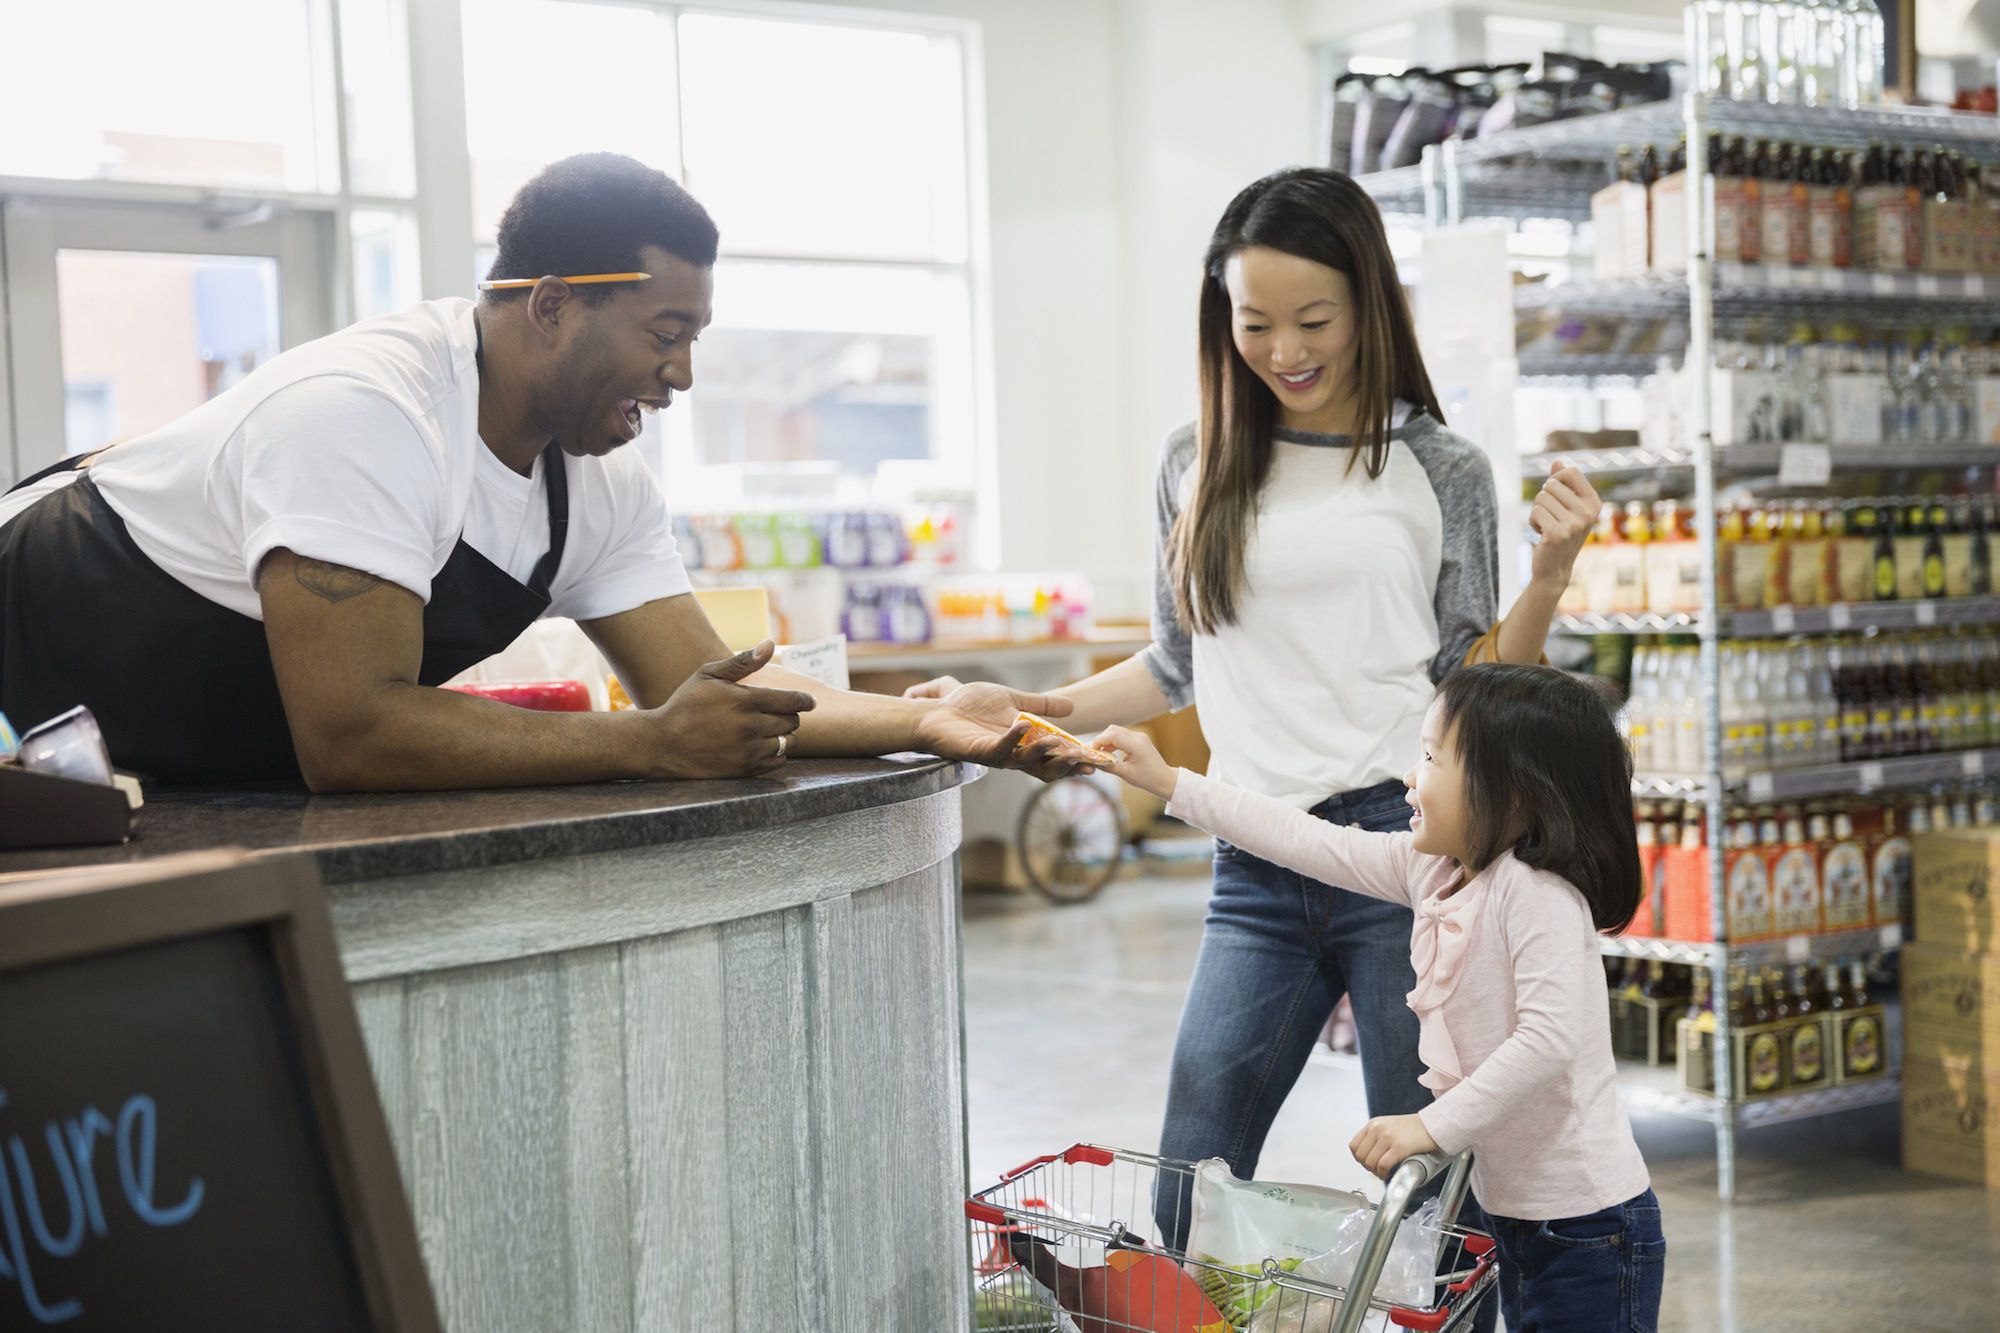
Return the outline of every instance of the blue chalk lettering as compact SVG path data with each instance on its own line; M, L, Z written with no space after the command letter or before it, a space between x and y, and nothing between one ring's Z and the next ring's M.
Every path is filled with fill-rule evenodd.
M52 1234L24 1145L18 1135L12 1140L11 1149L19 1177L20 1190L32 1232L46 1254L56 1258L69 1257L77 1252L84 1238L85 1214L79 1195L77 1180L57 1124L51 1121L44 1128L56 1173L61 1179L66 1202L66 1232L60 1240Z
M66 1130L70 1145L70 1153L79 1176L92 1233L100 1239L109 1233L98 1191L93 1160L96 1135L112 1137L113 1124L93 1105L68 1122Z
M157 1109L154 1100L145 1094L133 1094L120 1111L117 1127L117 1152L120 1177L129 1205L142 1220L155 1227L173 1226L184 1222L199 1209L205 1190L204 1182L197 1176L191 1183L187 1195L180 1204L164 1209L153 1202L155 1153L157 1133ZM139 1131L138 1142L134 1142L134 1127Z
M9 1184L4 1155L0 1153L0 1247L9 1259L7 1275L17 1281L30 1314L42 1325L59 1323L75 1317L82 1312L81 1301L72 1298L51 1306L45 1304L35 1285L13 1199L13 1192ZM18 1135L14 1141L18 1145Z

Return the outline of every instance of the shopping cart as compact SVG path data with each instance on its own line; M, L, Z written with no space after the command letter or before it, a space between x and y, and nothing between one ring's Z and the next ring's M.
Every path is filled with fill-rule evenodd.
M1468 1183L1469 1152L1450 1159L1432 1153L1407 1159L1391 1173L1346 1287L1314 1281L1266 1257L1261 1277L1271 1287L1254 1316L1241 1326L1226 1319L1202 1292L1207 1279L1242 1284L1244 1273L1202 1262L1150 1238L1156 1201L1188 1198L1196 1164L1080 1143L1022 1165L967 1200L977 1298L975 1327L983 1333L1259 1333L1359 1333L1372 1311L1384 1316L1374 1326L1443 1333L1466 1329L1498 1277L1492 1237L1455 1225ZM1376 1286L1415 1194L1444 1173L1432 1304L1400 1305L1377 1299Z

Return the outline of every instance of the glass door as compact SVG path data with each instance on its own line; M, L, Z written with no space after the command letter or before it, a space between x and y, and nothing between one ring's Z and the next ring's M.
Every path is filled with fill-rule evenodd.
M10 392L11 447L0 451L0 481L9 484L65 457L148 432L198 406L286 348L332 330L330 215L284 212L255 202L216 208L60 202L0 199L0 286L5 302L7 384Z

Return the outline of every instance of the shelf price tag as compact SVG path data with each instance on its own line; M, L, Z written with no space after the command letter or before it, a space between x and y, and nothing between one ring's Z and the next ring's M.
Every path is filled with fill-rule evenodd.
M1811 942L1808 936L1800 935L1791 935L1785 941L1785 955L1788 963L1797 963L1807 961L1811 955Z
M1753 802L1770 801L1774 795L1774 785L1773 774L1766 772L1750 774L1748 782L1748 797Z
M1937 622L1937 609L1934 603L1927 601L1921 601L1914 604L1914 611L1915 623L1920 626L1934 626Z
M1818 487L1826 485L1831 476L1831 458L1828 446L1817 444L1789 443L1781 445L1779 482L1782 487Z
M1771 626L1774 634L1787 635L1793 632L1795 625L1795 616L1793 608L1789 606L1779 606L1771 610Z
M1987 283L1984 275L1978 274L1969 274L1964 276L1962 280L1965 288L1965 294L1970 297L1984 297L1987 293Z
M1895 295L1899 292L1895 275L1887 272L1870 274L1870 290L1877 295Z
M1885 951L1901 948L1902 940L1902 928L1900 924L1892 923L1880 926L1878 937L1879 948Z
M1874 790L1884 784L1884 771L1881 763L1870 761L1860 765L1858 776L1860 789L1864 791Z
M1940 281L1936 275L1925 273L1918 273L1915 278L1915 292L1918 297L1935 297L1940 295L1942 289Z
M1850 605L1845 603L1837 603L1828 606L1828 623L1830 628L1838 631L1847 630L1852 627L1852 613Z
M1983 775L1985 766L1983 753L1975 750L1961 755L1960 764L1962 775L1968 777L1978 777Z
M1836 268L1818 269L1819 285L1822 290L1836 292L1845 291L1847 274L1841 270Z

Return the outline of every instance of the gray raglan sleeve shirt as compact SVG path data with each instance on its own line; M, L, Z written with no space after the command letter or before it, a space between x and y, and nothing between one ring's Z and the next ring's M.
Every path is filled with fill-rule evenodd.
M1398 430L1394 436L1409 446L1427 474L1441 510L1443 543L1434 601L1440 648L1428 673L1435 684L1462 662L1470 647L1497 619L1497 496L1491 465L1478 446L1421 415ZM1177 615L1167 547L1178 515L1181 480L1197 456L1193 424L1174 431L1166 441L1156 482L1156 524L1151 627L1153 642L1138 655L1175 711L1195 702L1192 639Z

